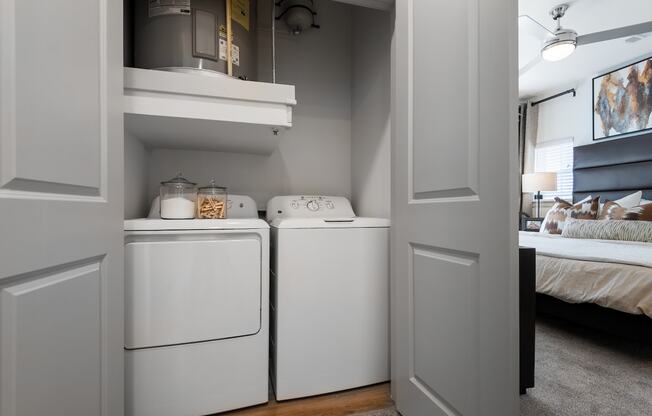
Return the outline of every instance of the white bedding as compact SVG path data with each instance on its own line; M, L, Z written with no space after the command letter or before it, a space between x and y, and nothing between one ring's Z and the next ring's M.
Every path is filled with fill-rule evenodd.
M565 238L561 236L532 232L520 232L519 244L524 247L532 247L536 249L537 254L555 257L588 261L627 264L652 268L652 243L606 240L600 240Z
M606 307L633 314L644 314L652 318L652 243L642 243L607 240L574 239L555 235L549 235L530 232L520 232L520 245L526 247L534 247L536 251L536 292L549 295L570 303L593 303Z

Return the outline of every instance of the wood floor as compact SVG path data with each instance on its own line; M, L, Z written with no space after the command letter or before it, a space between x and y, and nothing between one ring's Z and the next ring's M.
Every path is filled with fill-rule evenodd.
M270 402L266 404L236 411L223 413L219 416L342 416L382 409L392 406L393 402L390 397L390 389L389 382L352 390L302 399L277 402L270 398Z

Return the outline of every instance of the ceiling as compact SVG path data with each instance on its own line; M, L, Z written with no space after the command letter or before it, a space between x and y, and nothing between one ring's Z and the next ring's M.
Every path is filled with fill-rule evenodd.
M646 34L639 42L627 43L624 38L581 46L569 57L559 62L550 62L542 61L519 78L519 96L523 98L539 96L543 93L552 92L556 89L574 87L581 81L590 78L606 70L612 69L639 57L652 56L652 34ZM555 29L555 24L549 14L551 8L561 3L566 3L571 5L562 20L562 27L573 29L580 35L636 24L652 20L651 0L519 0L519 15L528 15L551 30ZM519 21L519 69L532 60L540 53L541 39L533 36L521 22L522 17Z

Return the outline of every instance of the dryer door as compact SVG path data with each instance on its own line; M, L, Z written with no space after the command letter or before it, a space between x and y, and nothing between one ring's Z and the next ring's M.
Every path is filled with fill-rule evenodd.
M198 342L256 334L261 328L261 238L257 233L213 234L195 234L167 235L164 240L151 236L143 237L143 241L129 241L125 246L126 285L125 349L133 349Z

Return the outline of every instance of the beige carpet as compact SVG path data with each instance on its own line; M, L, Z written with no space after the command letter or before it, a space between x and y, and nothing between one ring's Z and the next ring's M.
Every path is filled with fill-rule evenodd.
M652 347L614 337L607 336L595 331L552 320L538 320L537 328L535 388L528 390L528 394L521 396L521 416L652 416ZM357 414L354 416L399 416L393 408Z
M652 347L604 335L598 332L551 320L540 320L537 325L535 388L528 390L528 394L521 397L521 416L652 416Z

